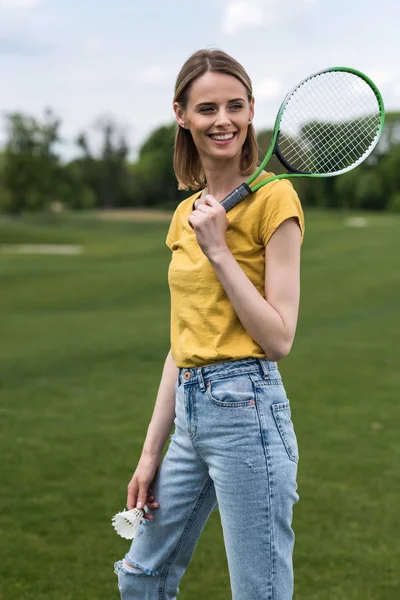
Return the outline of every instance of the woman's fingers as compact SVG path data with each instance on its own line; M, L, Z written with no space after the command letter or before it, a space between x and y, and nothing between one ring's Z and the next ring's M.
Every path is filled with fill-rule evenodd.
M137 480L133 477L128 486L127 505L128 510L129 510L133 509L136 505L138 490Z
M136 507L141 509L146 504L146 500L148 495L148 486L149 484L145 482L139 482L139 489L137 499Z
M158 457L150 457L144 456L139 463L128 485L127 504L128 511L136 507L136 508L142 509L146 504L151 508L157 508L158 504L154 502L154 497L152 488L152 484L158 471L159 461Z
M152 510L158 508L159 506L158 502L156 502L154 496L149 494L146 501L146 505L149 510ZM148 520L154 520L154 516L150 513L145 513L143 518L147 519Z

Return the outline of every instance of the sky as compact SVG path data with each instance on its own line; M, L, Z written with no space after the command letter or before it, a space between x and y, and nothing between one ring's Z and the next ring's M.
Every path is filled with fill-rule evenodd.
M60 153L67 159L80 153L73 141L81 130L89 131L96 145L95 121L104 116L113 117L125 133L134 154L153 129L173 120L172 99L176 77L185 60L199 48L220 48L241 62L252 79L256 105L254 124L257 130L272 126L279 106L287 91L307 75L329 66L348 66L361 70L371 77L381 89L387 110L400 110L400 2L396 0L220 0L112 0L0 0L0 143L5 140L4 113L19 111L38 117L42 116L46 107L52 108L62 121Z

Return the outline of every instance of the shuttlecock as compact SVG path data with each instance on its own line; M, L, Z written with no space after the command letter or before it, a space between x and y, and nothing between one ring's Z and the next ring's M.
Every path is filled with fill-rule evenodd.
M117 533L122 537L126 539L134 539L138 529L145 515L148 511L146 504L142 509L134 508L130 510L123 510L112 517L112 524Z

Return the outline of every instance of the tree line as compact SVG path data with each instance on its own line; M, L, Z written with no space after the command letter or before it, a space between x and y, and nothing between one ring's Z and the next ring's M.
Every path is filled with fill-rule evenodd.
M111 117L98 119L96 126L101 138L100 148L94 152L89 132L80 132L76 138L77 157L65 162L57 150L61 145L60 120L49 108L41 118L17 112L5 115L6 141L0 152L0 212L17 215L27 211L45 210L56 203L71 209L102 209L136 207L172 209L191 192L178 191L172 164L175 124L164 125L154 130L141 146L135 161L130 160L130 149L124 130ZM378 146L369 158L358 168L338 177L319 179L297 179L294 184L304 206L400 212L400 112L387 113L385 128ZM261 160L268 147L273 132L265 130L258 134ZM281 173L285 171L274 156L267 167L270 172Z

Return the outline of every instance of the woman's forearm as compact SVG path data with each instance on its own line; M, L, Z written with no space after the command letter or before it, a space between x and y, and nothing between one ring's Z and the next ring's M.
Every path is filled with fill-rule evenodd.
M152 417L148 429L145 441L143 447L143 454L160 454L171 432L173 426L175 415L175 386L178 375L178 369L169 351L165 362Z
M289 350L288 334L282 319L278 312L267 301L259 292L242 269L228 248L208 257L218 278L243 326L249 334L264 351L267 357L274 361L285 357Z

